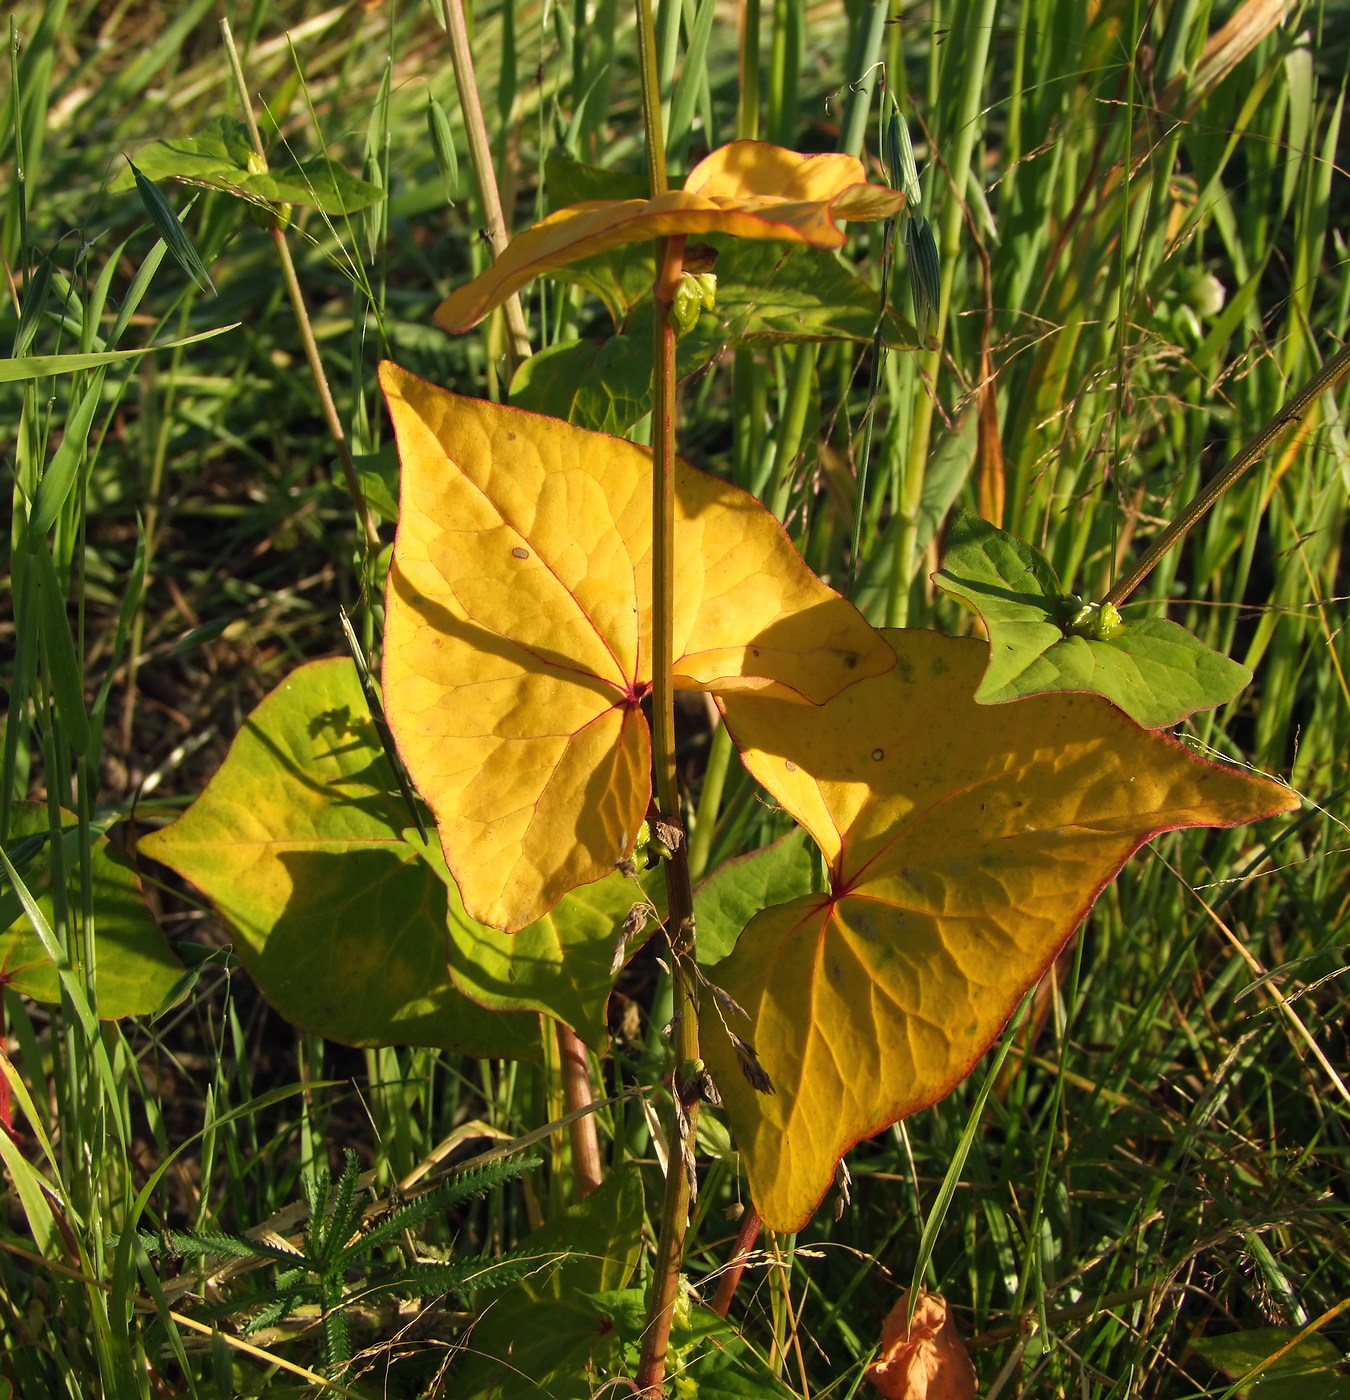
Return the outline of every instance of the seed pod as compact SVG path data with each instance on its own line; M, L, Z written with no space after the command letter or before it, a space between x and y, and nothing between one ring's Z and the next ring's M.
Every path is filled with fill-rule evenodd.
M429 137L433 153L445 190L447 201L453 206L459 185L459 165L448 117L443 107L432 93L428 92L427 120Z

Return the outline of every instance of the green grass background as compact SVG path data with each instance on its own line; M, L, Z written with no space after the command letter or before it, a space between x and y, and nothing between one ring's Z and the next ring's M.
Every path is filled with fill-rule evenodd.
M850 344L737 350L684 391L680 449L698 464L763 487L815 569L842 587L866 441L861 596L876 623L968 627L926 582L937 557L926 518L1005 490L1004 525L1043 548L1071 589L1096 596L1222 460L1340 345L1350 319L1342 113L1350 8L1298 4L1264 38L1242 40L1257 6L1021 0L907 6L667 0L657 15L673 174L738 134L875 156L883 81L910 122L942 265L941 350L884 359ZM166 820L200 789L250 708L301 659L342 651L339 605L376 644L378 560L365 560L270 239L238 199L180 184L165 189L215 288L196 287L163 248L136 193L109 193L127 152L239 111L215 21L229 13L270 149L331 156L388 190L388 202L347 220L298 211L287 238L352 450L374 454L388 440L372 369L382 355L463 393L502 393L500 325L452 340L429 322L435 302L485 261L449 51L432 7L45 2L12 8L0 157L0 245L7 285L0 335L16 357L132 349L239 323L215 339L72 374L20 365L0 383L0 450L12 487L8 598L0 634L8 690L0 816L34 796L77 812L86 842L56 934L77 948L89 931L88 839ZM1227 709L1184 725L1186 741L1289 780L1306 800L1301 814L1229 833L1184 833L1156 842L1103 897L1013 1047L954 1172L983 1071L948 1099L851 1154L852 1203L794 1239L765 1240L732 1316L801 1396L854 1394L897 1286L915 1275L947 1295L989 1396L1176 1397L1225 1394L1230 1384L1188 1348L1193 1337L1314 1320L1350 1295L1346 1127L1347 742L1345 522L1350 472L1342 395L1330 394L1152 577L1133 613L1166 613L1254 669L1255 684ZM479 1064L424 1050L351 1051L297 1035L275 1019L222 952L220 928L178 893L159 902L166 932L201 972L187 1001L165 1018L85 1028L71 999L49 1008L4 991L8 1050L34 1099L0 1220L0 1373L20 1396L283 1394L299 1382L182 1331L145 1262L120 1270L107 1243L156 1167L147 1220L242 1230L298 1198L298 1173L356 1142L385 1190L466 1121L521 1133L559 1114L557 1068ZM554 154L642 170L633 15L618 1L478 6L472 24L479 86L508 217L520 229L542 210L542 164ZM702 865L763 843L779 830L724 743L691 721L681 749ZM396 1320L370 1320L366 1393L456 1395L444 1342L395 1343ZM40 479L69 467L76 481L43 540L66 598L70 649L18 581L33 559L24 531ZM562 1138L530 1196L506 1189L458 1226L507 1245L569 1197ZM735 1167L712 1158L691 1240L695 1284L726 1261ZM601 327L598 304L546 281L525 293L535 348ZM449 113L460 179L438 165L427 128L428 93ZM38 1171L60 1186L63 1227L28 1228ZM602 1121L615 1154L652 1155L632 1113ZM1237 62L1225 73L1205 67L1206 42L1237 13ZM854 230L845 257L878 278L881 227ZM279 1356L314 1364L314 1333L264 1338ZM637 973L624 988L645 1018L655 983Z

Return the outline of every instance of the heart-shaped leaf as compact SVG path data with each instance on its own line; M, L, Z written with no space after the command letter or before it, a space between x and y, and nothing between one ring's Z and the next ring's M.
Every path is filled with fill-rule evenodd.
M1053 695L983 709L972 698L989 651L981 641L906 630L886 633L899 658L893 671L852 686L820 708L790 706L769 698L727 695L720 702L750 771L813 835L831 866L831 891L766 910L749 923L731 955L707 974L749 1015L746 1022L709 1000L702 1024L703 1052L721 1090L761 1217L774 1230L798 1230L824 1194L839 1157L849 1146L942 1097L967 1075L1131 853L1159 832L1195 825L1231 826L1295 807L1289 790L1195 758L1173 739L1141 728L1097 696ZM740 1070L744 1059L727 1030L753 1045L776 1093L757 1093Z
M587 337L547 347L523 360L511 382L510 395L513 406L543 414L586 429L619 436L651 410L652 355L649 316L643 319L648 332L644 344L640 325L633 334L619 334L598 338ZM684 358L677 350L677 374Z
M101 834L93 840L90 871L95 938L95 998L97 1014L105 1020L154 1012L176 983L183 970L147 908L138 878L127 857ZM39 1001L58 1002L61 998L59 974L25 915L21 915L0 932L0 983ZM45 803L20 803L10 809L9 840L16 852L28 837L48 837L50 820ZM40 855L20 872L49 922L53 919L50 859ZM73 813L62 813L66 868L71 874L73 907L79 907L78 850L78 822Z
M690 172L683 190L667 192L650 199L586 201L557 211L514 239L490 269L446 298L435 313L437 323L452 333L469 329L526 283L542 273L628 243L679 235L722 233L750 239L784 240L829 249L841 247L845 238L835 220L868 220L893 216L904 204L902 193L866 183L864 170L857 158L839 154L802 155L759 141L738 141L711 153Z
M952 526L942 569L932 576L935 584L976 609L985 624L990 644L990 662L975 697L978 703L992 705L1043 692L1087 692L1105 696L1146 728L1166 728L1196 712L1230 702L1251 680L1250 670L1211 649L1179 625L1161 618L1117 623L1102 635L1075 635L1072 629L1079 602L1065 596L1048 562L1034 548L971 514L961 513Z
M541 918L570 888L600 879L631 852L650 797L650 741L641 706L651 687L651 460L645 450L539 416L453 395L386 363L380 370L402 462L400 520L386 600L384 687L388 718L408 770L436 816L446 857L471 918L512 931ZM774 518L749 494L679 463L676 470L674 672L677 686L708 690L761 690L813 704L894 663L890 649L851 606L811 574Z
M139 841L139 852L169 866L204 891L232 930L238 955L268 1001L290 1022L344 1044L432 1044L471 1055L530 1058L538 1041L527 1022L483 1009L454 988L447 967L447 888L424 858L429 849L415 830L383 754L352 662L338 659L303 665L260 703L235 739L224 764L192 807L172 825Z

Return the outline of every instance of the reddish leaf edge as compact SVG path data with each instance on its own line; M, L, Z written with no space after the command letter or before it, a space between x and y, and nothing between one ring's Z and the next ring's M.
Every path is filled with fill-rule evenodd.
M820 1193L800 1216L767 1223L779 1233L794 1233L804 1229L830 1193L834 1172L850 1151L893 1125L941 1102L973 1073L979 1063L1002 1038L1022 999L1042 980L1052 965L1081 929L1098 899L1119 876L1127 863L1146 845L1159 836L1174 831L1201 828L1228 830L1295 810L1302 805L1302 797L1285 783L1258 775L1287 799L1251 815L1232 822L1189 822L1158 826L1142 834L1082 905L1063 939L1053 948L1033 976L1019 980L1000 1011L998 1030L982 1048L972 1054L959 1070L918 1103L897 1113L888 1110L843 1145ZM792 926L788 936L795 935L811 918L822 916L819 924L822 934L835 906L844 899L862 897L853 893L860 881L856 876L847 890L835 892L836 866L830 866L831 892L800 897L812 902ZM1169 734L1150 729L1149 735L1185 753L1188 758L1214 770L1254 777L1236 765L1223 763L1198 754ZM709 981L716 983L716 965L708 969ZM845 835L841 833L840 862L844 857ZM1031 696L1004 703L1014 704L1038 698ZM1093 695L1100 704L1112 705L1105 697ZM791 905L769 906L759 914ZM734 728L727 726L735 741Z

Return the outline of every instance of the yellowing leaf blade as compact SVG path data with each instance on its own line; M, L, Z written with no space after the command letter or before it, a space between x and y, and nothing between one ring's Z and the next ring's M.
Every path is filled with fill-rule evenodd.
M986 658L984 644L921 632L890 632L898 659L894 672L858 683L816 711L755 697L726 696L721 703L751 771L810 828L832 862L832 892L764 911L748 925L730 956L708 973L749 1015L727 1021L730 1031L753 1044L777 1092L756 1094L738 1070L736 1053L717 1017L704 1014L703 1051L722 1090L760 1214L775 1230L799 1229L826 1190L839 1156L853 1143L940 1098L966 1076L1131 853L1158 832L1191 825L1230 826L1297 805L1287 790L1193 757L1172 739L1141 728L1097 696L1039 696L990 710L973 699Z
M589 201L560 209L515 238L487 272L450 295L435 312L437 322L452 333L469 329L536 275L632 242L682 235L727 234L742 238L783 240L828 249L841 247L845 238L836 221L883 218L897 213L905 198L897 192L867 183L862 165L855 157L839 155L804 156L763 142L739 141L712 153L691 172L684 190L669 190L648 200Z
M514 931L543 916L568 889L600 879L630 852L649 800L649 735L639 707L651 688L651 461L647 451L535 415L449 394L387 363L381 371L400 451L403 502L386 603L384 686L388 720L408 769L436 816L447 859L471 919ZM808 570L776 521L749 494L679 463L676 482L676 684L703 689L751 689L814 702L894 663L890 649L857 612Z

